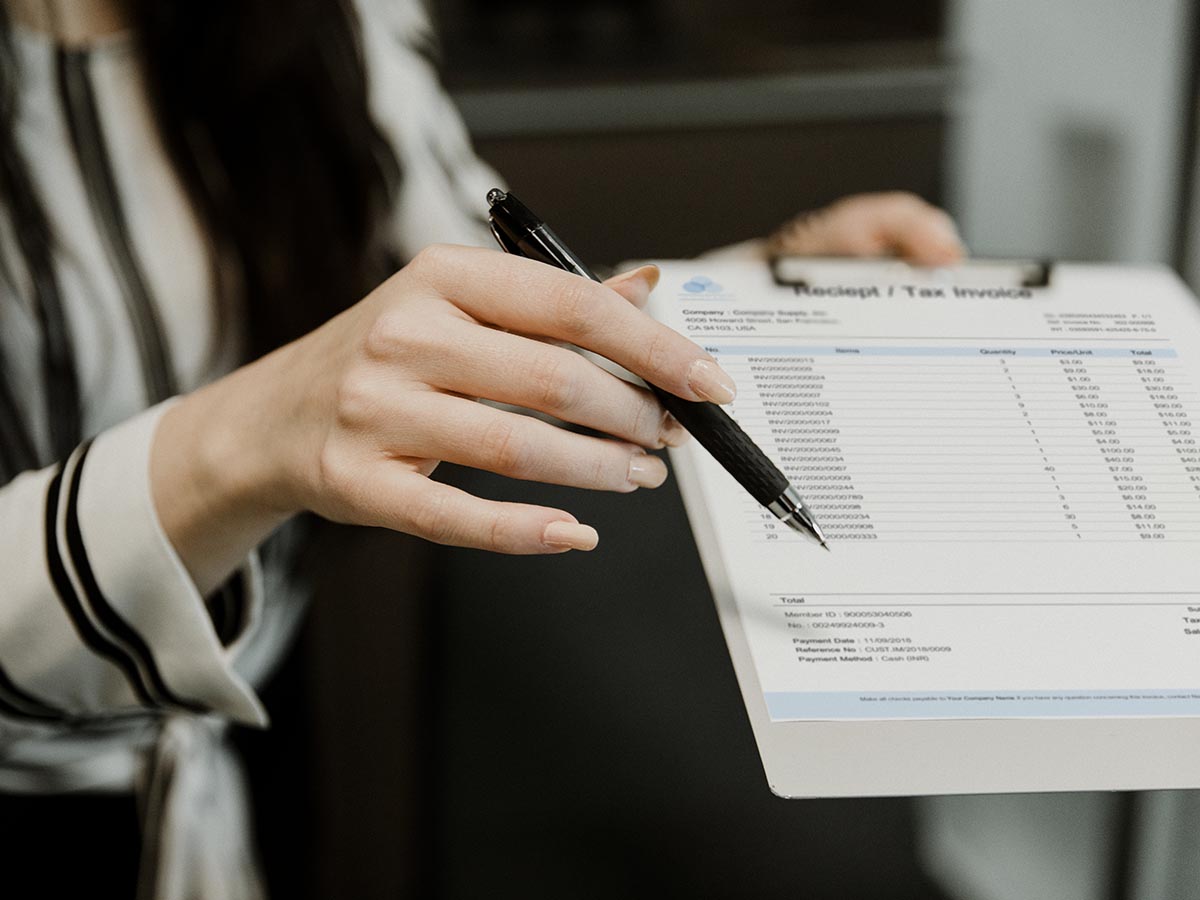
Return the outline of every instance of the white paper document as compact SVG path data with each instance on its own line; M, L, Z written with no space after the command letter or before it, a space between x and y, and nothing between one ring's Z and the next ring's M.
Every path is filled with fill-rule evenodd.
M673 455L706 564L720 568L735 607L769 721L1124 718L1200 716L1200 307L1167 270L1058 266L1047 289L858 281L780 288L764 265L696 261L666 264L650 307L654 315L704 346L737 381L739 394L729 411L798 488L829 538L830 553L792 532L762 508L694 442Z

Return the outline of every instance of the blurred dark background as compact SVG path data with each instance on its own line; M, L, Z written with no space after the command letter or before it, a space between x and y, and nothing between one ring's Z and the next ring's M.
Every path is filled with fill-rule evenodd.
M563 506L601 531L598 551L546 559L508 558L431 546L389 534L328 528L317 563L324 583L301 648L266 694L275 728L242 736L259 798L261 840L276 897L405 897L950 898L991 900L1195 897L1200 883L1179 860L1197 860L1192 795L969 798L932 804L913 800L783 801L769 793L676 487L614 496L527 485L444 466L438 477L488 496ZM1194 15L1187 0L1132 5L1106 0L911 2L608 0L564 4L541 0L434 0L444 75L484 158L587 259L607 265L631 258L686 256L768 232L799 211L860 191L907 189L952 209L974 251L1191 264Z
M561 229L584 257L604 264L637 257L687 257L719 245L767 234L796 213L856 191L906 188L940 200L949 69L943 56L943 4L927 0L906 3L757 0L736 4L669 0L578 3L441 0L434 6L443 37L445 79L472 131L480 155L495 166L519 194Z

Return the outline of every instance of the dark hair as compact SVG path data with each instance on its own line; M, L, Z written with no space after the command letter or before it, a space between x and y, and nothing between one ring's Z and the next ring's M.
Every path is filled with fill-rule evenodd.
M395 157L369 114L367 86L357 20L350 0L208 0L204 3L122 0L135 28L145 80L165 149L210 240L216 284L232 285L246 314L250 353L257 355L301 335L360 297L384 276L391 261L381 226L395 191L399 173ZM61 313L51 260L51 232L14 139L13 120L18 94L8 21L0 11L0 190L34 286L46 344L60 342ZM78 398L59 385L54 418L61 419L61 403L71 402L74 421L56 425L55 455L78 440ZM42 375L50 385L75 378L68 347L44 347L43 364L59 367ZM17 437L0 431L0 445L17 446Z

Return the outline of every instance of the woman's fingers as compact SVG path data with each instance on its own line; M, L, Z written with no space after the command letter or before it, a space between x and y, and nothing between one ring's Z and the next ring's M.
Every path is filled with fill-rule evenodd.
M408 458L435 458L519 479L591 489L627 492L643 487L658 487L668 477L664 462L633 444L572 433L537 419L444 394L430 393L406 403L406 415L423 424L417 433L399 424L394 435L381 435L382 446L393 445L397 456Z
M524 504L486 500L398 467L380 469L377 476L364 482L363 507L368 511L366 523L409 533L437 543L514 554L552 554L573 550L592 550L598 543L598 532L561 510Z
M523 336L481 328L469 322L449 322L440 353L430 353L426 378L429 385L462 395L479 397L536 410L646 447L677 446L686 440L686 431L665 412L649 391L613 376L574 351Z
M424 249L412 265L418 277L473 318L514 331L563 340L600 354L664 389L686 399L728 403L735 395L734 383L713 358L683 336L648 317L611 288L542 264L493 251L470 248L438 246Z
M920 265L949 265L961 260L966 252L952 220L944 211L907 192L892 192L848 197L820 210L800 216L780 229L770 240L770 249L776 253L822 256L868 256L895 255Z
M597 534L560 510L487 501L437 483L426 477L441 459L519 479L622 492L660 485L668 475L663 461L641 449L683 442L687 435L645 389L616 378L577 353L546 342L560 339L596 352L685 398L726 402L734 397L732 382L702 349L639 311L658 277L656 267L643 267L607 287L538 263L476 248L431 247L363 303L337 318L296 350L301 361L320 360L317 371L327 384L311 453L298 452L294 466L300 504L335 519L391 527L440 542L512 553L545 553L594 547ZM569 432L537 419L475 402L473 396L534 409L622 438L610 440Z

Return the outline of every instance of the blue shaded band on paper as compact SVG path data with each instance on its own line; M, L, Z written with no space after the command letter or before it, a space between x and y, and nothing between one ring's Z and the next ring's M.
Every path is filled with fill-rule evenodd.
M702 338L698 338L710 353L741 356L798 356L909 357L1024 357L1069 359L1108 358L1153 359L1178 358L1177 352L1172 348L1116 347L1097 347L1083 348L1067 343L1062 346L1008 346L1003 344L966 346L885 346L853 344L801 345L758 345L705 342Z
M1013 718L1200 716L1200 689L1093 691L858 692L766 692L764 696L771 720L822 719Z

